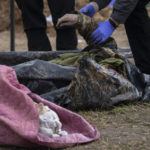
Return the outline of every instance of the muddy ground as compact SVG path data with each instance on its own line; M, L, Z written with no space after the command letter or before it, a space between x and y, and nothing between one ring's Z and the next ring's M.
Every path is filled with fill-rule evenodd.
M143 104L139 103L137 104L132 104L117 106L110 110L93 110L76 112L81 115L88 121L92 124L97 126L97 128L101 134L101 137L97 141L90 143L82 145L78 145L72 148L68 148L67 150L150 150L150 103ZM21 25L16 25L16 51L27 51L27 41ZM129 45L126 36L125 31L123 26L120 26L113 35L117 42L119 47L128 47ZM9 30L7 30L0 32L0 51L9 51L10 44L9 43ZM56 50L55 45L55 32L52 26L50 24L48 30L48 35L52 45L53 49ZM0 150L33 150L33 148L28 148L1 147ZM79 42L78 44L78 48L82 48L86 46L86 44L82 37L78 35ZM48 148L38 148L38 150L51 150Z

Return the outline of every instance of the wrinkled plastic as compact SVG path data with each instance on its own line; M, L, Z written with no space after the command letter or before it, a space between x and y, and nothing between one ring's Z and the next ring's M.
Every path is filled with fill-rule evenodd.
M51 60L58 57L59 54L67 53L69 52L73 53L77 53L81 51L79 50L72 50L70 51L57 51L41 52L39 51L35 52L29 51L31 52L25 51L27 52L0 52L0 64L7 65L7 66L11 66L26 62L37 59L44 60L46 61Z
M46 93L50 91L56 90L57 88L55 84L54 85L53 81L45 80L27 80L29 81L26 80L25 82L21 81L22 83L28 87L31 91L40 95L44 93Z
M144 79L144 77L140 70L134 65L129 61L127 59L123 60L125 61L125 65L128 79L138 90L140 92L140 96L141 95L145 86Z
M97 67L102 69L98 70L96 66L100 66L94 62L90 59L83 59L79 63L78 70L75 76L76 67L63 66L41 60L36 60L30 61L14 66L13 67L16 72L18 78L20 82L26 86L33 92L38 94L42 97L52 102L64 107L72 108L76 108L80 109L80 103L82 108L93 107L107 107L112 106L123 101L127 101L136 100L140 98L142 94L144 85L143 75L136 67L136 66L131 63L125 58L123 57L125 64L126 72L127 76L123 76L119 74L115 71L111 69L109 70L103 67ZM18 59L23 53L14 52L11 56L11 60ZM45 57L45 54L50 52L37 52L35 53L39 53L35 56L39 56ZM99 49L91 49L90 53L96 53L100 51ZM31 56L33 58L31 54L34 54L35 52L27 52L27 56ZM56 53L53 53L56 54L58 58L60 56ZM93 74L90 69L94 70ZM68 93L68 86L70 87ZM76 83L75 85L75 80L77 80ZM0 57L2 56L0 53Z
M71 102L68 107L75 109L94 108L99 108L103 107L106 108L125 101L132 101L137 100L141 97L138 90L131 82L115 71L110 69L106 69L106 68L99 65L93 60L88 57L84 57L79 61L79 65L77 71L77 72L69 87L68 95L71 100Z
M21 83L28 87L31 91L37 94L41 95L52 91L69 85L74 76L76 69L77 68L73 67L63 66L47 62L48 61L38 60L34 60L32 61L31 61L14 66L13 67L13 68L16 72L18 78L20 82Z
M128 58L133 58L133 55L130 48L128 47L123 47L125 48L120 48L117 50L123 57Z
M68 94L68 85L67 87L59 88L61 89L54 90L50 92L40 95L41 97L49 101L57 104L64 107L67 107L71 101L68 97L67 92Z
M47 62L42 60L33 60L35 61L30 61L25 63L14 66L13 67L13 68L16 72L18 78L21 79L31 79L42 80L40 79L51 80L49 79L54 80L70 80L68 81L72 80L73 77L76 70L76 68L74 67L63 66L52 63Z
M4 65L11 66L19 64L33 60L38 59L47 61L57 58L60 54L69 53L78 53L82 50L73 50L69 51L55 51L45 52L47 51L43 52L38 51L36 52L29 51L23 52L0 52L0 64ZM132 57L132 56L131 52L129 48L119 48L118 50L124 57L129 58L127 57Z

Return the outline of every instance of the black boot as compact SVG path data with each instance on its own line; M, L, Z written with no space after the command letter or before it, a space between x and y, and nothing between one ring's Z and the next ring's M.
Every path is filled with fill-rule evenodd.
M143 92L142 100L146 102L149 102L150 100L150 75L148 74L144 74L145 84L145 88Z

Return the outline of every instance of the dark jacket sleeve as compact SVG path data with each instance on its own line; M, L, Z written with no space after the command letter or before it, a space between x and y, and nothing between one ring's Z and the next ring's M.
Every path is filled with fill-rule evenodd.
M98 4L99 8L99 10L100 10L106 7L111 1L112 0L89 0L92 2L96 2Z
M116 0L115 5L114 3L113 11L111 17L119 23L122 24L124 24L126 20L131 13L133 11L137 4L139 0ZM99 8L100 10L107 6L111 0L90 0L96 2L99 6Z
M135 8L139 0L116 0L115 5L114 3L113 11L111 17L119 23L122 24L124 24L128 17L132 12Z

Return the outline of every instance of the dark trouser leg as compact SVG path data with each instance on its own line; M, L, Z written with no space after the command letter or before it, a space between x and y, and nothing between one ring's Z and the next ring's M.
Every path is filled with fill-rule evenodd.
M56 29L56 27L55 26L57 36L56 39L56 49L59 50L69 50L76 49L77 47L77 40L76 33L74 28L70 27L63 29ZM64 14L72 12L74 9L75 4L75 0L48 0L48 2L52 15L54 26L56 25L58 18L62 17Z
M149 1L150 0L143 0L141 1L139 0L139 2L136 7L134 11L132 13L128 18L125 24L125 26L127 34L131 48L135 61L136 66L140 69L143 73L150 74L150 20L147 13L145 6Z
M47 51L51 50L51 46L48 38L46 34L46 22L45 17L43 14L43 0L16 0L17 3L22 12L22 16L24 27L25 32L27 36L28 42L28 46L29 50L34 51Z
M145 8L145 5L150 1L148 0L139 1L135 9L132 13L127 20L125 24L127 35L130 43L131 49L132 50L136 65L143 73L145 81L145 88L143 91L143 95L142 100L145 101L150 101L150 20L147 14L147 12Z
M27 36L28 41L28 45L29 51L51 51L51 47L50 42L46 34L46 30L42 28L41 29L39 28L40 29L37 29L33 30L35 29L27 30L25 31Z

